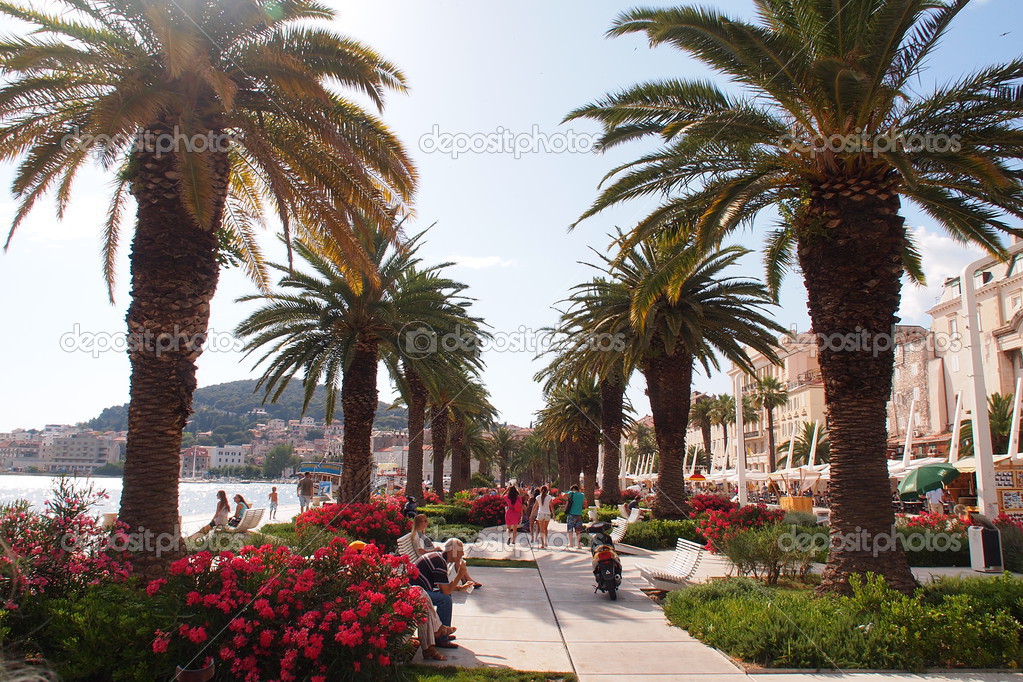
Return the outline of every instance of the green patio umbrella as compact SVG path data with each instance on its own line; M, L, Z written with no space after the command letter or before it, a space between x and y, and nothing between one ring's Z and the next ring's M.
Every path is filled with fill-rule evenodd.
M955 480L960 475L960 471L950 464L944 463L937 463L922 466L912 470L908 474L898 485L898 491L902 499L907 501L914 500L923 493L941 488L945 484Z

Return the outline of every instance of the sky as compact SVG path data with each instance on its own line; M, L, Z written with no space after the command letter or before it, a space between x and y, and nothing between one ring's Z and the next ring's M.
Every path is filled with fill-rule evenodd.
M572 232L567 229L592 202L605 173L649 148L640 143L600 156L589 150L598 126L589 122L560 123L567 112L609 92L641 81L671 77L718 78L684 54L666 47L651 49L639 35L610 39L603 36L615 16L633 4L600 0L572 0L493 3L447 0L324 0L338 12L335 28L375 48L403 70L411 87L407 95L391 94L382 116L409 148L421 176L411 233L432 226L421 253L427 262L454 262L449 274L470 286L477 314L484 317L499 341L486 355L485 381L503 421L526 426L542 403L541 389L531 378L544 362L534 359L542 338L538 331L558 320L557 306L572 286L593 276L586 264L607 251L608 236L617 226L628 228L655 206L655 199L638 201L585 221ZM99 237L111 180L98 167L82 175L65 219L58 223L52 203L41 203L16 233L8 251L0 255L0 431L82 421L128 399L129 369L126 355L114 348L123 332L128 293L127 233L122 241L114 305L108 303L101 267ZM982 66L1018 57L1023 36L1023 4L1017 0L975 0L960 17L917 86L920 93ZM199 360L199 386L256 377L260 374L240 352L231 331L253 308L235 300L255 290L240 270L225 270L212 306L211 344ZM903 322L930 325L926 310L933 305L944 277L954 275L978 253L951 240L918 210L908 205L904 213L922 251L930 286L905 288L901 312ZM806 295L797 274L787 278L775 319L786 328L807 329ZM733 273L761 279L760 243L773 218L767 214L736 240L754 250ZM12 167L0 166L0 225L6 230L15 211L9 191ZM712 392L730 391L724 372L695 378L696 389ZM510 141L505 149L453 153L452 146L481 144L486 136ZM649 413L641 378L636 376L628 393L638 414ZM751 17L751 1L719 0L714 4L738 16ZM271 255L281 256L272 228L260 237ZM392 394L381 371L381 398L388 401ZM0 20L2 34L20 30Z

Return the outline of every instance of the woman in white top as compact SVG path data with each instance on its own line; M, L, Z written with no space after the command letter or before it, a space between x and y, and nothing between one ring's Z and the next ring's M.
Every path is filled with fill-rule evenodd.
M539 525L539 533L541 548L546 548L548 539L548 528L552 513L551 508L554 498L549 492L547 486L543 486L536 500L536 518Z
M189 539L195 539L208 533L218 526L223 526L228 523L230 516L230 507L225 490L221 490L216 493L217 500L217 504L214 516L210 523L200 529L189 537Z
M439 551L425 534L428 524L428 517L424 514L417 514L414 519L411 538L417 559L425 554Z

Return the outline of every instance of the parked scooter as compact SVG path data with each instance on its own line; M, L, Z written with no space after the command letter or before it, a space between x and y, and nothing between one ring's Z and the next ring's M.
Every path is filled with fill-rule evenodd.
M608 593L611 600L617 600L617 591L621 583L622 575L622 565L618 554L615 550L613 539L608 535L611 525L605 522L598 522L591 525L584 530L590 535L591 545L591 565L596 584L594 591L600 590Z

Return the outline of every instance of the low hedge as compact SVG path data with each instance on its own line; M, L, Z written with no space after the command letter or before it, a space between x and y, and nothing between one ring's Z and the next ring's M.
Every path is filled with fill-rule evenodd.
M674 549L677 539L681 538L705 545L706 539L698 532L696 522L692 520L655 520L630 523L621 542L650 550L668 549Z
M748 577L720 580L670 593L665 601L665 613L670 622L706 643L748 663L781 668L922 670L929 668L1015 668L1023 661L1023 625L1019 619L1023 587L1013 578L942 580L919 589L909 597L888 588L882 579L872 575L864 579L854 576L852 581L853 595L815 597L811 591L771 589Z
M470 514L469 508L461 506L451 505L425 505L418 507L419 514L420 512L431 518L437 517L441 517L449 524L454 524L463 525L468 523Z
M618 507L609 505L601 506L597 511L598 521L609 522L621 516ZM566 521L567 514L564 508L555 512L554 516L554 520L563 523ZM588 509L584 509L583 521L589 523Z
M481 529L479 526L469 525L455 525L450 524L444 525L432 526L427 529L426 534L435 544L439 544L450 538L458 538L467 544L475 542Z

